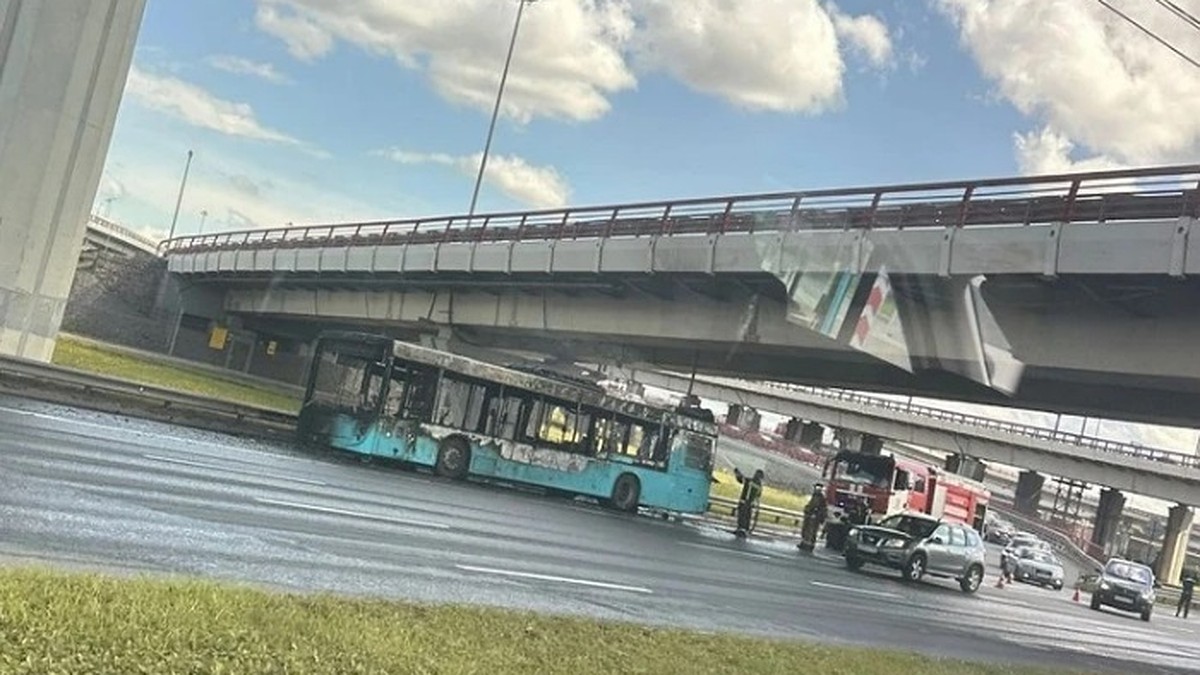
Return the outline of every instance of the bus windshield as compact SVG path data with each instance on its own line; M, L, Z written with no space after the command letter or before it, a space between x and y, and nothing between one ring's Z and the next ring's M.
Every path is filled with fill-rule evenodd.
M837 455L833 467L832 479L850 483L866 485L881 488L890 488L892 474L894 467L894 461L891 457L858 453L843 452Z

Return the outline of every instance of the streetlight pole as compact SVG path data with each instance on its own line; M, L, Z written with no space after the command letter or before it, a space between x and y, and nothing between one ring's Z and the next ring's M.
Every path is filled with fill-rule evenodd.
M201 218L199 227L198 234L203 234L205 223L209 212L205 209L201 209L200 214Z
M193 156L193 151L189 149L187 155L184 171L182 177L168 237L168 240L174 238L177 222L184 193Z
M531 4L537 0L518 0L518 8L504 65L493 109L483 152L481 158L477 176L474 186L468 214L468 218L473 217L475 212L478 198L487 163L504 91L524 9L527 4Z

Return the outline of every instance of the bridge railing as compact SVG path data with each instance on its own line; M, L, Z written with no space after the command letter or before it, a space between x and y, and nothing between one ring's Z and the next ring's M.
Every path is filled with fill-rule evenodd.
M152 253L158 250L161 243L144 236L130 229L95 214L90 214L88 222L89 226L115 238L126 242L136 247Z
M1200 467L1200 456L1081 434L967 414L913 403L909 401L898 401L881 396L848 390L776 383L768 383L771 387L789 391L795 391L841 401L846 401L952 423L1005 432L1044 440L1080 446L1113 453L1186 467Z
M1200 164L1157 168L953 182L887 185L863 188L829 189L544 210L295 226L183 236L161 243L166 253L218 249L567 239L823 229L916 228L972 227L989 225L1091 222L1170 218L1200 215Z

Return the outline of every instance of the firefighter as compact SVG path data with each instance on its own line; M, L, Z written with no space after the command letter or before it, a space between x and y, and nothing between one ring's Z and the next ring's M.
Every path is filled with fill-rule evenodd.
M1175 617L1188 618L1189 613L1192 602L1194 590L1196 583L1196 574L1193 572L1189 572L1184 575L1181 581L1182 588L1176 610Z
M811 553L814 549L820 528L827 518L827 507L822 484L817 482L813 488L813 492L804 509L804 521L803 519L801 542L797 545L801 551Z
M743 485L737 508L737 528L735 532L736 536L744 538L752 531L755 523L759 501L761 497L764 474L762 469L757 470L751 479L747 477L735 468L735 478Z

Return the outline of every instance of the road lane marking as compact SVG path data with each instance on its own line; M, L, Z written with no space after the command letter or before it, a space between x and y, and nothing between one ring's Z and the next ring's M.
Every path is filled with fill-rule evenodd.
M849 592L889 598L899 599L903 597L898 594L888 592L871 590L845 586L836 584L832 584L819 581L810 581L810 585Z
M148 454L143 454L144 458L160 462L170 463L229 472L247 474L257 477L270 478L317 486L328 486L327 482L263 472L254 472L243 469L225 467L215 464Z
M450 525L435 522L405 519L332 507L328 507L260 497L255 497L254 501L264 504L273 505L330 514L357 517L398 524L437 529L450 529Z
M619 590L645 594L653 594L652 590L647 588L590 580L527 572L456 564L455 567L460 570L478 573L563 583L614 590Z
M746 551L742 551L711 545L688 542L676 542L680 545L722 553L737 555L767 560L771 560L772 556L764 554Z

